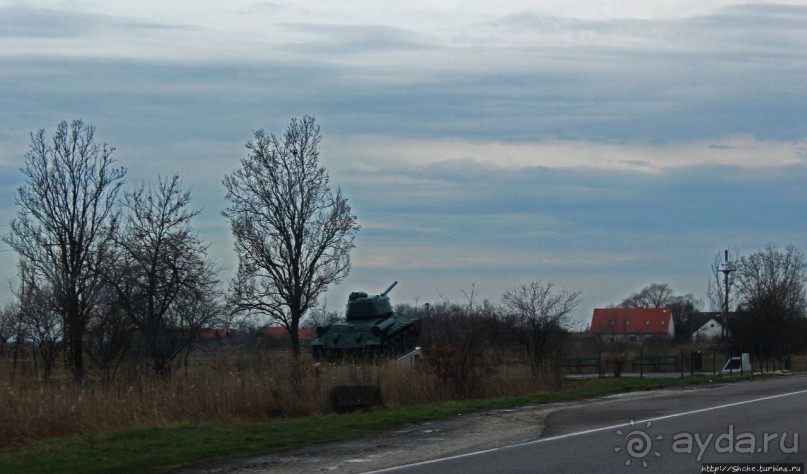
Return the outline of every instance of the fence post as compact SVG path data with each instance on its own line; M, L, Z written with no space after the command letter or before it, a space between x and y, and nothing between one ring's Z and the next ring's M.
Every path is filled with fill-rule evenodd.
M602 353L601 348L598 352L597 363L598 373L598 377L601 378L603 377L602 358Z
M643 343L640 347L640 355L639 359L640 369L640 378L643 378L643 368L644 364L643 351Z
M684 370L683 351L683 345L681 345L680 348L680 354L679 361L681 377L682 379L684 376Z
M713 376L716 376L716 349L713 348L712 350L713 366Z

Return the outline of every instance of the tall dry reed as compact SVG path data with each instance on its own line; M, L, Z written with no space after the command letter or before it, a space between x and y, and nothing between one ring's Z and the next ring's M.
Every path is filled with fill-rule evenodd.
M0 364L0 444L32 441L48 437L135 427L162 426L179 423L228 423L255 422L329 412L329 393L337 385L372 384L380 387L385 406L396 407L459 398L451 384L439 379L428 366L409 370L392 363L381 365L315 365L305 357L295 361L286 355L266 351L234 352L195 356L188 368L177 371L169 378L162 378L135 367L124 368L112 382L104 383L90 379L81 384L71 382L66 372L58 373L46 382L17 369L12 379L8 360ZM526 367L500 367L489 375L478 388L478 396L520 395L547 388L532 377Z

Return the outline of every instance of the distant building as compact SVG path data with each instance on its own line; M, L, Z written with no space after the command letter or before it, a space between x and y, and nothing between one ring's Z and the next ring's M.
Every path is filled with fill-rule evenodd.
M718 337L722 337L723 326L718 318L710 318L692 333L692 341L707 341Z
M701 324L692 332L692 339L696 341L703 341L715 338L720 338L724 336L723 331L724 318L721 312L703 312L698 315L702 318L697 322ZM734 329L746 327L749 314L738 312L728 312L728 336L730 337L735 333Z
M606 342L630 342L639 343L650 337L664 337L672 339L676 333L671 308L603 308L594 310L591 324L590 332L596 335Z

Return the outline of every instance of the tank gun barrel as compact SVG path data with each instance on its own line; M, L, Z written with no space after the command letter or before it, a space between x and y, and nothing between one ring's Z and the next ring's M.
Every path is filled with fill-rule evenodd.
M381 295L381 296L385 296L396 286L398 282L396 281L394 281Z

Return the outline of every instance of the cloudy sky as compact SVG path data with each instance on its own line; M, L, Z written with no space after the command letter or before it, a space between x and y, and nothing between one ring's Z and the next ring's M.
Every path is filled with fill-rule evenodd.
M322 161L350 201L361 223L350 276L327 295L328 309L341 310L349 290L381 291L393 280L401 281L393 294L396 302L461 301L474 283L480 297L498 301L503 290L535 279L583 292L576 319L586 321L594 307L612 304L652 282L667 282L677 292L705 298L710 262L726 246L746 255L769 243L807 247L807 3L709 0L389 1L336 0L322 1L0 1L0 229L4 235L15 212L14 197L31 131L43 128L51 134L59 121L79 118L96 126L96 138L112 145L132 184L179 172L203 211L196 224L228 281L236 264L228 226L218 212L224 207L222 177L236 168L254 129L280 134L292 116L315 115L323 130ZM8 284L14 277L14 255L4 243L0 248L0 302L9 300Z

